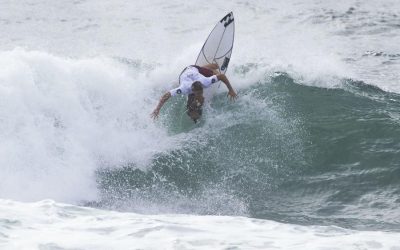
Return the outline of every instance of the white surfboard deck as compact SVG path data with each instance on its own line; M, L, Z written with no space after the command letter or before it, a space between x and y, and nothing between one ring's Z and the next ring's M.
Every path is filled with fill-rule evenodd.
M197 58L195 65L202 66L214 63L218 64L220 73L226 73L230 60L232 52L234 40L235 25L233 13L231 12L226 15L216 24L214 28L209 35L202 48ZM210 87L204 90L204 94L205 100L209 103L212 97L216 91L219 85L218 81Z

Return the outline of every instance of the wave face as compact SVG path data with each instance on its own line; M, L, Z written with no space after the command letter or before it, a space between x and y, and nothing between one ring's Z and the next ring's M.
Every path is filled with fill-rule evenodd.
M100 185L105 191L105 201L111 201L111 207L127 206L141 211L143 205L148 212L148 204L157 204L154 209L161 211L189 213L243 215L292 223L329 225L334 224L352 228L399 228L398 194L400 190L397 184L400 172L398 167L400 134L399 117L400 95L385 92L375 87L350 80L344 80L343 88L329 89L299 85L285 73L276 73L241 91L241 98L234 104L228 103L224 94L217 95L206 115L204 124L189 131L183 147L167 153L157 154L146 173L130 165L118 170L106 170L100 173ZM167 119L179 120L180 112L175 106L183 106L180 102L170 105L165 120L172 132L177 130L176 123ZM191 125L181 122L181 129Z
M227 4L216 0L201 9L198 2L152 0L141 3L123 0L112 1L42 1L37 3L25 0L17 3L7 2L2 5L4 11L0 23L0 198L32 202L47 199L79 205L150 214L174 213L243 216L303 225L336 225L346 228L365 230L399 230L400 125L399 42L399 1L377 1L340 0L331 3L309 0L297 0L281 3L231 1ZM152 121L149 115L163 92L173 87L182 68L193 63L201 46L216 21L228 6L235 14L237 27L232 59L227 74L240 96L233 104L227 100L224 86L220 87L204 112L204 117L198 125L192 124L184 114L185 98L175 98L166 104L158 121Z

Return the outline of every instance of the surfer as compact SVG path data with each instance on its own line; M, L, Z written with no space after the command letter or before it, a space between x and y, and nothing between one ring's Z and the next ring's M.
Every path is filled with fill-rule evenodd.
M218 68L219 68L217 64L208 64L201 67L196 65L192 65L185 68L181 74L179 78L180 86L165 93L161 98L157 106L150 116L153 118L157 118L159 114L161 108L170 97L175 95L180 94L188 95L187 108L187 113L190 118L196 123L202 114L202 106L204 102L203 89L210 87L214 83L218 81L222 81L226 85L228 89L228 95L231 100L235 100L237 96L228 79L225 75L218 72Z

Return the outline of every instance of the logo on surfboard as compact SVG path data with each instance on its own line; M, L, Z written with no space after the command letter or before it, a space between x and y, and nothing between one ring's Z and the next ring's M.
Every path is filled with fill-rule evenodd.
M222 18L220 22L222 23L225 22L224 25L225 28L231 23L235 20L234 19L232 16L232 13L227 14L224 18Z
M230 60L230 58L226 57L225 57L224 61L221 67L221 70L224 71L228 65Z

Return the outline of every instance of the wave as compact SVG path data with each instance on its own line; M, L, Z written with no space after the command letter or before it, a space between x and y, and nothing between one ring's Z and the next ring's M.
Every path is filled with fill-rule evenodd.
M60 201L141 213L180 213L240 215L300 224L338 225L351 228L399 229L398 210L398 181L400 101L399 94L387 92L358 80L342 79L334 85L324 83L332 78L321 78L312 82L284 71L276 72L261 63L234 65L230 77L241 97L234 103L228 102L223 86L218 90L211 103L205 110L203 122L194 126L183 113L185 98L175 98L164 107L159 121L153 123L149 116L161 93L170 87L165 84L165 79L173 79L174 72L163 66L124 58L95 58L77 59L58 57L42 52L15 50L1 53L0 60L0 130L1 135L0 150L3 180L0 184L0 197L28 201L50 198Z
M134 162L140 166L146 166L156 152L171 149L175 143L163 130L151 123L148 112L142 112L150 95L147 87L143 85L145 72L140 74L140 69L135 70L108 58L97 58L77 59L58 57L44 52L17 50L1 52L0 92L2 97L0 101L1 160L3 181L0 185L0 197L28 200L51 198L68 202L76 202L83 199L96 199L97 191L94 172L103 165L117 165L123 162Z
M277 73L266 77L239 92L240 98L236 103L229 103L223 93L216 96L205 115L205 121L199 126L189 126L179 120L184 100L179 100L169 105L163 123L173 134L178 130L187 135L186 144L181 148L157 155L145 173L129 165L119 170L107 170L99 173L99 183L104 192L105 207L153 213L168 212L239 215L296 223L326 225L335 224L351 228L385 228L398 229L398 189L396 182L400 173L397 166L400 140L399 111L400 99L398 94L386 92L374 86L349 79L343 79L340 88L324 88L299 84L286 73Z

